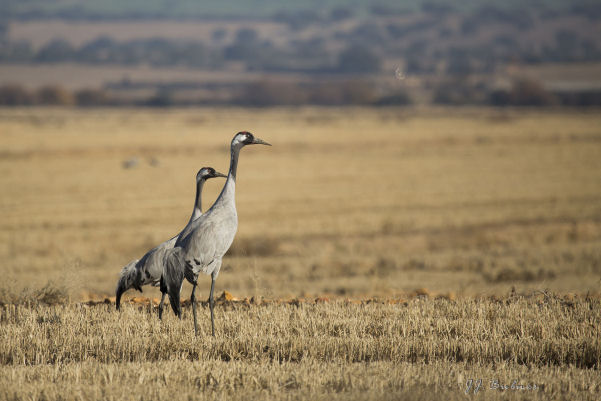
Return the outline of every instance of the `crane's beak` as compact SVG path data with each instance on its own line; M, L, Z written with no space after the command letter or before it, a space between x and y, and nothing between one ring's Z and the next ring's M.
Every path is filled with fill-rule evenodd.
M260 139L255 137L252 143L250 144L260 144L269 146L273 146L267 142L264 141Z
M228 176L219 172L216 171L214 175L214 177L222 177L227 178Z

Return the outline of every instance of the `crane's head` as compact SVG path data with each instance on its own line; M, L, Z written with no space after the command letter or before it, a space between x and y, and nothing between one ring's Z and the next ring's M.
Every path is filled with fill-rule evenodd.
M197 181L198 182L202 180L206 180L210 178L222 177L226 177L228 176L218 172L213 168L211 167L202 167L198 172L196 177Z
M271 146L272 145L260 139L255 137L254 135L246 131L242 131L237 133L234 137L232 141L232 147L242 147L246 145L259 144Z

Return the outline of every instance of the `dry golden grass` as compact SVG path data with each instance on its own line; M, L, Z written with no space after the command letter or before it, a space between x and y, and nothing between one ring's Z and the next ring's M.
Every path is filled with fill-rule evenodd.
M5 306L0 309L0 397L6 399L76 399L80 398L155 399L175 392L177 399L198 398L244 399L249 396L279 399L347 398L356 399L461 399L465 393L467 380L481 378L485 382L480 394L487 399L597 399L601 396L598 368L601 361L601 304L598 298L561 298L547 293L525 297L517 295L499 300L490 299L453 301L417 298L401 304L372 303L354 304L348 302L252 305L221 303L217 309L218 334L216 338L206 336L210 329L206 306L201 314L202 337L195 338L191 329L191 311L187 308L181 321L170 315L161 323L149 308L125 305L123 313L114 312L113 305ZM509 385L516 379L520 385L537 385L538 390L502 391L490 389L490 380Z
M599 113L472 110L319 109L315 108L260 110L209 109L127 110L0 109L0 275L0 298L0 392L1 399L132 399L183 398L252 399L464 399L467 379L484 379L481 399L599 399L601 246L601 125ZM162 324L149 305L126 303L123 313L114 313L112 305L78 303L112 295L120 267L179 231L191 211L196 171L203 165L227 171L229 139L239 130L248 129L275 146L242 150L237 190L239 233L216 284L218 293L227 290L242 299L330 298L331 302L220 303L216 311L217 337L193 338L189 307L179 322L170 313ZM538 391L493 391L488 388L492 379L510 385L513 380L539 386ZM223 182L215 179L206 185L205 208L214 200ZM202 333L208 333L209 318L203 308ZM123 162L136 158L135 168L123 168ZM144 296L158 297L157 289L145 289ZM346 298L382 301L356 304ZM206 299L208 279L199 288Z
M456 111L439 110L301 109L253 110L208 108L172 110L123 110L9 109L0 111L0 211L0 271L11 286L42 287L49 279L71 288L74 301L88 294L112 295L120 267L181 230L191 210L196 170L207 164L225 172L228 166L228 143L235 132L245 128L275 144L272 148L249 148L242 151L237 195L240 229L230 256L225 258L217 290L226 289L240 297L259 295L271 298L300 296L399 297L424 287L434 294L454 293L459 296L507 294L514 285L518 291L545 290L580 293L600 291L601 260L601 118L597 113L472 110ZM222 180L208 181L204 201L207 208L223 184ZM139 159L136 168L122 168L124 160ZM148 290L144 293L156 298L157 290Z

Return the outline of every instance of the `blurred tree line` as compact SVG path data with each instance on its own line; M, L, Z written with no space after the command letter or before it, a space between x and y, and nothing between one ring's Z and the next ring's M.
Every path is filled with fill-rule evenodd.
M198 40L155 38L120 41L110 37L99 37L78 47L61 38L52 38L40 48L34 48L28 41L11 41L6 18L0 18L0 62L51 63L64 62L117 64L124 65L181 66L203 69L221 69L227 62L240 62L250 71L373 74L382 71L387 60L403 58L407 73L416 75L436 73L455 75L492 72L500 65L508 63L580 62L601 61L601 35L594 35L592 29L598 29L601 18L601 2L576 2L562 9L541 4L504 7L488 4L467 11L455 9L452 3L425 2L419 10L408 12L394 7L389 3L375 3L370 6L368 15L357 16L353 8L341 6L319 11L313 9L275 12L267 20L287 26L289 39L284 44L262 34L252 26L262 21L249 21L249 26L232 30L224 28L215 29L209 37Z
M414 103L414 95L409 88L383 87L376 79L393 75L394 67L401 66L403 74L417 78L434 104L479 104L500 106L599 105L599 90L551 91L533 79L517 79L507 88L492 87L485 79L474 80L469 78L491 76L508 64L579 63L601 61L601 35L594 35L601 25L601 2L579 0L562 5L528 4L505 6L484 2L470 8L463 8L457 3L425 0L412 10L402 9L393 1L371 2L362 13L347 5L313 9L288 8L272 12L262 20L253 20L231 27L226 23L201 39L172 39L159 37L120 41L110 36L101 36L80 45L58 38L51 38L38 48L26 41L10 40L8 13L0 14L0 63L78 63L98 65L144 65L209 70L226 70L233 65L251 71L290 77L299 75L311 77L302 81L265 79L250 83L230 82L227 97L220 100L179 96L195 83L149 84L154 93L146 98L127 99L119 94L127 85L106 85L104 89L68 91L57 86L30 90L14 85L0 88L0 104L55 104L94 105L135 104L162 106L174 104L202 104L206 102L263 106L305 104L335 105L352 104L379 105L405 105ZM265 21L282 23L286 29L285 39L270 37L254 25ZM70 19L84 18L74 9L67 14L54 16ZM19 18L40 18L32 15L19 14Z
M33 90L29 90L19 85L5 85L0 87L0 106L31 106L36 105L53 106L70 106L74 105L85 106L98 106L115 104L103 90L85 89L72 92L65 89L59 86L46 86Z
M432 103L444 105L471 105L508 106L526 106L533 107L556 106L573 106L584 107L601 105L601 89L550 91L540 82L531 78L522 77L514 80L509 88L503 89L487 87L483 82L471 83L462 78L445 80L434 88Z
M180 40L173 40L162 38L143 39L120 42L105 36L93 40L77 48L64 39L54 39L36 50L26 41L0 43L0 63L56 63L71 62L88 64L137 65L149 65L157 67L176 66L213 70L222 68L224 63L234 61L242 62L249 71L284 72L293 72L302 71L318 73L378 73L383 60L366 46L352 45L341 51L338 57L333 57L319 41L295 41L292 48L285 49L277 48L268 41L259 40L254 30L250 28L239 29L235 42L219 48L209 46L202 41Z
M118 90L102 89L87 89L71 91L59 86L45 86L31 91L19 85L8 85L0 86L0 106L45 106L50 105L73 106L121 106L125 105L165 107L179 105L193 105L216 104L254 106L301 105L307 104L322 105L405 105L413 103L410 97L405 91L380 97L370 82L363 80L352 80L320 84L306 84L290 82L280 82L267 79L240 85L229 98L220 100L210 99L203 97L194 98L178 96L181 92L180 85L160 85L150 95L134 98L121 95Z
M245 84L241 84L229 98L218 100L202 97L195 98L178 96L185 83L173 85L161 85L148 95L136 98L121 96L118 90L104 89L85 89L70 91L59 86L45 86L34 90L30 90L18 85L8 85L0 86L0 106L98 106L147 106L160 107L198 105L236 105L257 107L276 106L305 105L341 106L346 105L387 106L406 106L414 104L414 100L410 92L400 89L381 93L372 82L362 79L352 79L333 82L303 83L264 79ZM512 106L542 107L549 106L574 106L581 107L601 105L601 89L570 91L550 91L537 81L527 77L514 80L510 88L504 89L489 88L481 83L470 83L462 79L443 81L433 89L432 103L442 105L481 105L501 107Z

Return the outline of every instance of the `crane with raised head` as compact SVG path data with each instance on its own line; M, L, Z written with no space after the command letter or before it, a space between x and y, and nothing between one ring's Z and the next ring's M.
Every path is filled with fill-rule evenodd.
M166 253L165 267L160 285L161 292L169 294L170 303L175 314L181 319L180 293L184 277L193 285L191 298L194 320L195 335L198 335L198 329L195 298L195 293L199 274L203 273L211 276L211 285L209 299L212 335L215 336L214 317L214 287L222 262L222 258L230 247L237 231L238 222L235 201L235 192L237 169L240 150L246 145L259 144L271 146L270 144L256 137L249 132L244 131L237 133L231 141L230 152L230 167L226 182L220 194L214 204L201 216L185 228L177 239L174 248Z
M142 286L146 285L159 286L161 276L163 272L163 264L166 251L173 248L180 233L147 252L141 259L130 262L122 269L116 290L116 309L119 310L121 298L124 292L132 288L142 292ZM187 225L189 225L202 214L201 203L203 185L207 179L219 177L228 177L210 167L203 167L198 172L196 178L196 196L193 210ZM161 314L164 297L163 295L159 309L159 314Z

